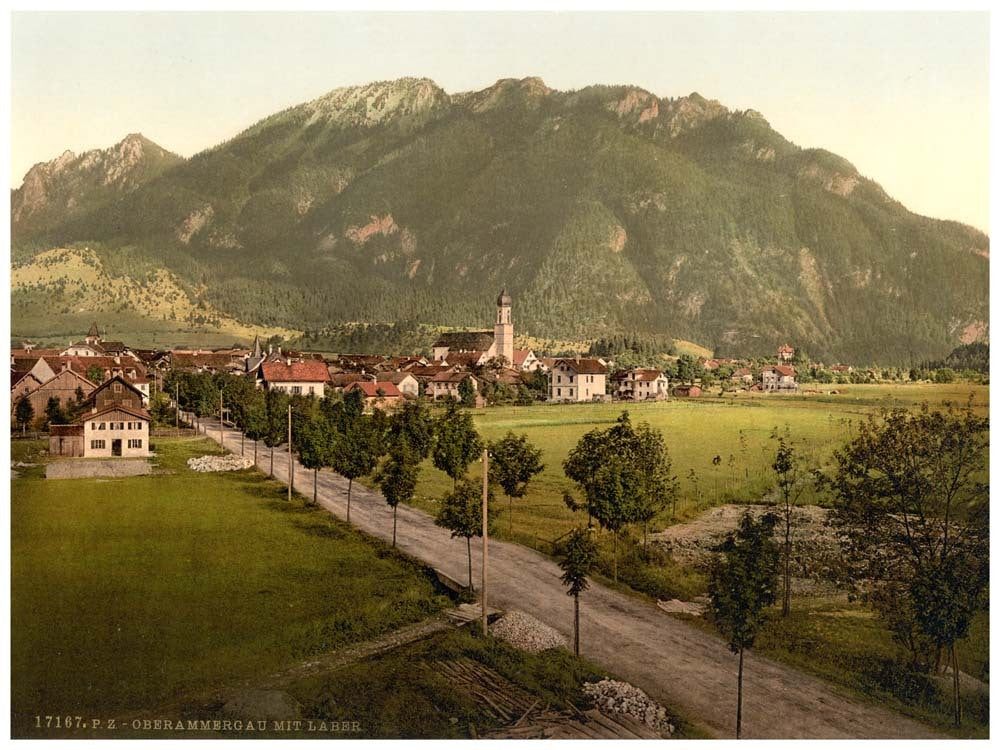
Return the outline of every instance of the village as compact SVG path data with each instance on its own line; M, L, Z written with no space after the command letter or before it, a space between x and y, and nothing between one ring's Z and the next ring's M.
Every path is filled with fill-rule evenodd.
M595 356L537 356L533 350L514 348L513 298L504 289L497 298L494 330L454 331L440 334L429 355L322 354L263 345L258 337L250 348L153 350L138 348L104 338L96 321L84 337L62 349L39 348L27 340L11 351L11 424L21 430L49 430L53 455L94 457L143 456L149 454L149 405L169 373L224 373L249 378L258 388L317 398L359 390L367 405L391 411L407 400L454 401L473 408L505 403L525 405L542 402L560 404L623 401L640 402L699 397L716 387L720 393L743 391L788 394L801 392L795 349L785 344L777 349L773 362L686 356L676 357L673 378L663 369L650 367L618 368L612 358ZM821 363L807 363L812 383L846 382L856 372L852 366L839 364L826 369ZM879 377L877 369L863 371L864 383Z

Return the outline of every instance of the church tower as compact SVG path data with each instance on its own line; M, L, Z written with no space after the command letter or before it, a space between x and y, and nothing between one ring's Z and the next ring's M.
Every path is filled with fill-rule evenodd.
M494 330L495 354L505 358L508 366L513 366L514 349L513 342L514 337L511 313L511 298L504 287L497 300L497 315Z

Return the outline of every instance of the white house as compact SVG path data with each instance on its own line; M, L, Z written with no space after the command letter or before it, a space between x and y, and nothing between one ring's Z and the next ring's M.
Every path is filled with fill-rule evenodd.
M669 391L669 382L665 374L659 369L637 369L617 372L612 377L613 387L618 398L637 400L654 400L667 398Z
M764 367L762 371L762 389L765 391L792 391L797 389L797 383L795 379L796 372L793 367L782 365Z
M467 372L444 371L434 375L427 383L427 393L433 400L448 398L460 400L459 385L467 379L471 381L474 390L478 393L478 381L474 376Z
M607 367L596 359L574 358L560 358L555 360L549 374L549 401L558 402L585 402L604 399L606 394Z
M376 374L377 380L389 382L394 384L402 395L417 398L420 394L420 384L418 380L412 373L405 371L393 371L391 372L380 372Z
M268 390L279 390L292 395L314 396L318 398L324 397L329 374L326 364L322 361L312 360L297 362L287 360L279 362L264 361L259 368L259 376L263 387Z
M113 404L101 410L86 414L80 420L83 426L83 457L149 457L149 433L150 417L146 411L123 404Z

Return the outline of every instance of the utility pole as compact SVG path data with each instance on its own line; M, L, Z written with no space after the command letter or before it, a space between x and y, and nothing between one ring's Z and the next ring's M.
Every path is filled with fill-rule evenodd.
M482 480L482 606L482 629L484 637L488 634L488 626L487 617L488 605L487 601L488 597L488 461L488 449L483 449L482 456L483 471Z
M288 409L288 501L291 502L293 475L292 433L292 408L290 403Z
M225 434L224 430L223 413L223 394L220 388L219 401L219 409L220 431L220 444L224 449L224 442Z
M175 432L177 437L179 437L179 381L175 385Z

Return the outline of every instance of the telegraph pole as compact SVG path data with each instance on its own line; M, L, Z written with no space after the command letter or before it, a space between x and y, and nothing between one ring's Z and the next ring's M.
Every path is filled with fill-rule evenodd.
M488 461L488 449L483 449L482 456L483 471L482 482L482 602L482 629L484 637L488 634L488 627L487 616L488 606L487 602L488 596Z
M224 437L225 439L223 416L223 394L220 388L219 401L219 409L220 431L220 445L224 448Z
M179 437L179 381L175 385L175 432L177 437Z
M291 502L293 475L292 433L292 408L290 403L288 409L288 501Z

